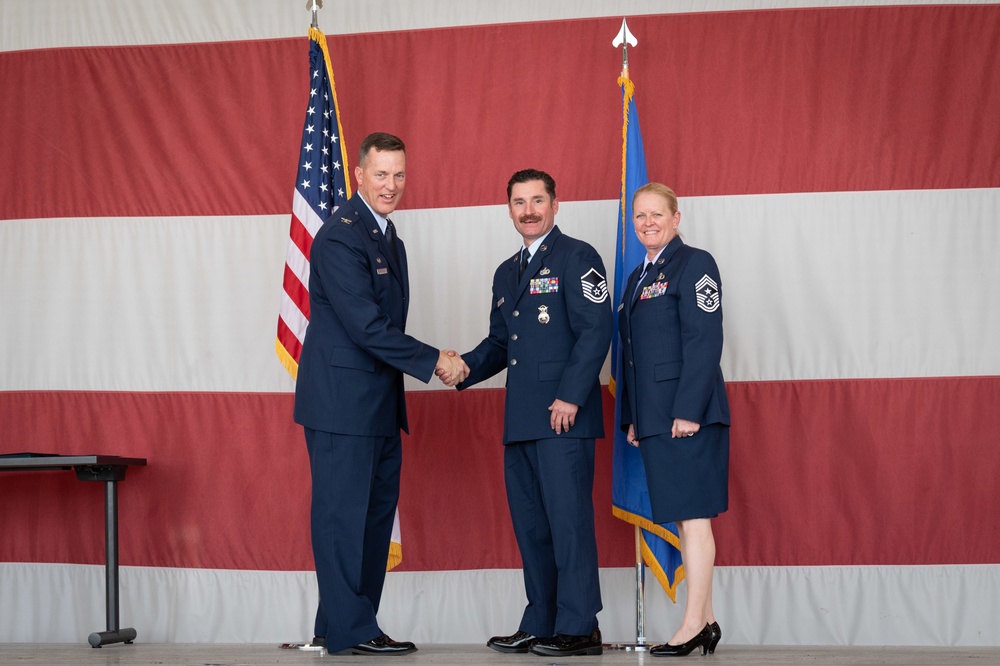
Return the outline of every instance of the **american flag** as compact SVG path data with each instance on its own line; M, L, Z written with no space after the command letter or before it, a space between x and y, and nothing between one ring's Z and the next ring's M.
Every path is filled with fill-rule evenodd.
M343 141L332 68L324 34L316 28L309 28L310 89L301 142L298 171L294 190L292 211L277 329L276 351L281 362L292 376L296 377L301 350L309 320L309 257L312 240L324 221L351 196L346 149Z

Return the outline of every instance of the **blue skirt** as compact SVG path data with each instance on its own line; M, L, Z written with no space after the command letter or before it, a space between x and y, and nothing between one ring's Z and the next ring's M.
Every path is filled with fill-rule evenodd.
M729 426L718 424L704 426L691 437L673 438L669 433L641 438L639 447L643 461L650 498L653 522L664 523L690 519L714 517L728 509L729 439Z

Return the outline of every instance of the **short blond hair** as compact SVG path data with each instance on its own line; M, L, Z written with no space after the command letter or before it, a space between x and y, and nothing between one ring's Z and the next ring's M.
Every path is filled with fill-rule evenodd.
M642 186L635 191L632 201L633 207L637 197L643 194L649 193L656 194L667 200L669 209L672 213L676 213L678 209L678 203L676 194L672 189L661 183L651 182Z

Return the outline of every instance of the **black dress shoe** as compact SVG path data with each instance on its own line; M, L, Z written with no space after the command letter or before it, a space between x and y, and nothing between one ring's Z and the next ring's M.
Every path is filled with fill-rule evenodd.
M715 649L721 639L722 635L721 628L717 621L709 625L712 631L712 639L708 646L708 654L714 654Z
M707 654L709 646L712 643L714 635L711 625L707 624L695 637L679 645L672 645L668 643L650 648L650 654L657 657L670 656L686 656L700 646L703 656Z
M564 656L597 655L603 654L603 645L600 630L596 628L593 633L588 636L579 636L560 634L551 639L537 640L530 648L530 653L546 656Z
M384 633L382 635L364 643L359 644L349 648L351 654L360 655L391 656L408 654L417 651L416 646L411 642L400 642L394 641Z
M489 639L487 646L497 651L505 653L527 653L532 644L540 639L533 635L519 630L515 634L508 636L496 636Z
M314 636L310 644L316 646L320 646L326 649L327 643L325 637L319 636Z

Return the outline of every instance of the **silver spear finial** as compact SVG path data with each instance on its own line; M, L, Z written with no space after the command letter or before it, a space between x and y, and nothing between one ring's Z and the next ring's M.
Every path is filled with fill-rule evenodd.
M318 10L322 8L323 4L323 0L307 0L306 9L312 12L312 18L311 27L318 30Z
M628 59L627 50L629 45L636 47L637 41L633 34L630 32L625 18L623 18L621 27L617 35L614 39L612 43L615 48L622 46L622 77L628 79Z

